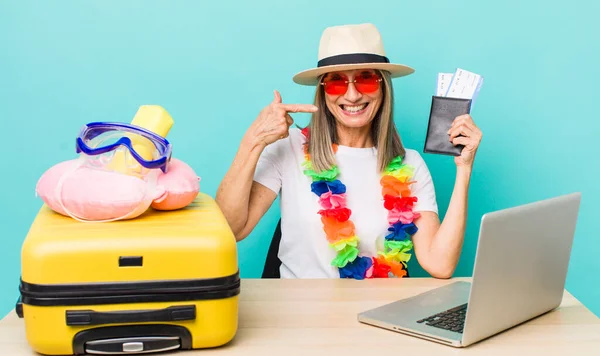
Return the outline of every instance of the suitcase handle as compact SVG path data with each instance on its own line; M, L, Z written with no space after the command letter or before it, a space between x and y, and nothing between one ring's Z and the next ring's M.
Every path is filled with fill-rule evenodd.
M145 322L166 322L173 321L196 320L196 305L184 305L182 306L171 306L163 309L147 310L129 310L105 312L100 312L92 310L66 310L66 324L69 326L94 325L111 324L132 323Z
M144 351L140 353L146 353L151 354L150 350L154 351L174 347L175 343L179 344L179 350L188 350L192 349L192 336L188 328L178 325L158 323L154 324L121 325L111 326L103 326L83 329L75 334L72 340L73 355L81 356L94 354L109 355L112 350L114 354L137 354L140 352L123 352L123 347L133 349L136 344L136 342L142 342ZM102 347L97 343L103 343ZM137 349L141 348L137 343Z
M23 318L24 317L23 310L23 305L21 296L19 296L15 305L15 311L17 315L19 318Z

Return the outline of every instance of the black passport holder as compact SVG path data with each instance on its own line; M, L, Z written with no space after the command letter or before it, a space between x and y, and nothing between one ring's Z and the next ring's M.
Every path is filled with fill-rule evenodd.
M427 132L424 149L425 153L441 154L445 155L460 156L464 145L454 145L450 140L449 134L447 133L456 117L461 115L470 113L471 105L471 99L452 98L436 96L432 96L432 101Z

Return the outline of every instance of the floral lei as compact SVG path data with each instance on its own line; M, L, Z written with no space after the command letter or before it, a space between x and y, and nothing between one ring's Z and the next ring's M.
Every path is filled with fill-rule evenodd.
M388 212L389 233L385 238L383 251L378 251L378 255L373 257L359 256L358 238L355 234L355 226L350 219L351 210L346 207L346 187L340 180L336 179L339 173L339 168L335 165L329 169L318 173L313 170L308 149L308 142L310 134L308 127L301 130L306 139L304 146L305 160L303 164L305 175L312 178L311 191L319 197L321 221L329 244L337 253L331 264L339 269L340 278L353 278L357 279L374 278L407 277L407 263L412 255L408 252L414 247L410 237L416 233L418 229L413 222L420 214L412 210L417 197L411 196L409 185L416 183L410 180L414 172L414 167L402 163L402 157L398 156L391 161L384 171L380 182L382 189L383 203ZM337 145L333 144L333 150L337 153Z

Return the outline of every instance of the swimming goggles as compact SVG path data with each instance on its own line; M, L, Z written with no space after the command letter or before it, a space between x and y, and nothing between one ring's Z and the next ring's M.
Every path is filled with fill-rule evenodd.
M84 126L81 130L76 140L76 149L77 153L83 153L90 156L100 155L115 151L122 146L126 147L134 159L142 166L148 169L160 168L165 174L167 170L167 165L171 158L172 150L171 144L164 138L150 131L138 126L124 123L104 122L92 122Z

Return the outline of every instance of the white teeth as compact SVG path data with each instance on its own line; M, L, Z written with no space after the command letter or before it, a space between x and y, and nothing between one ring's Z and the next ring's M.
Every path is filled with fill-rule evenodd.
M365 103L366 104L352 106L346 105L342 105L343 110L353 113L357 112L365 108L367 104Z

